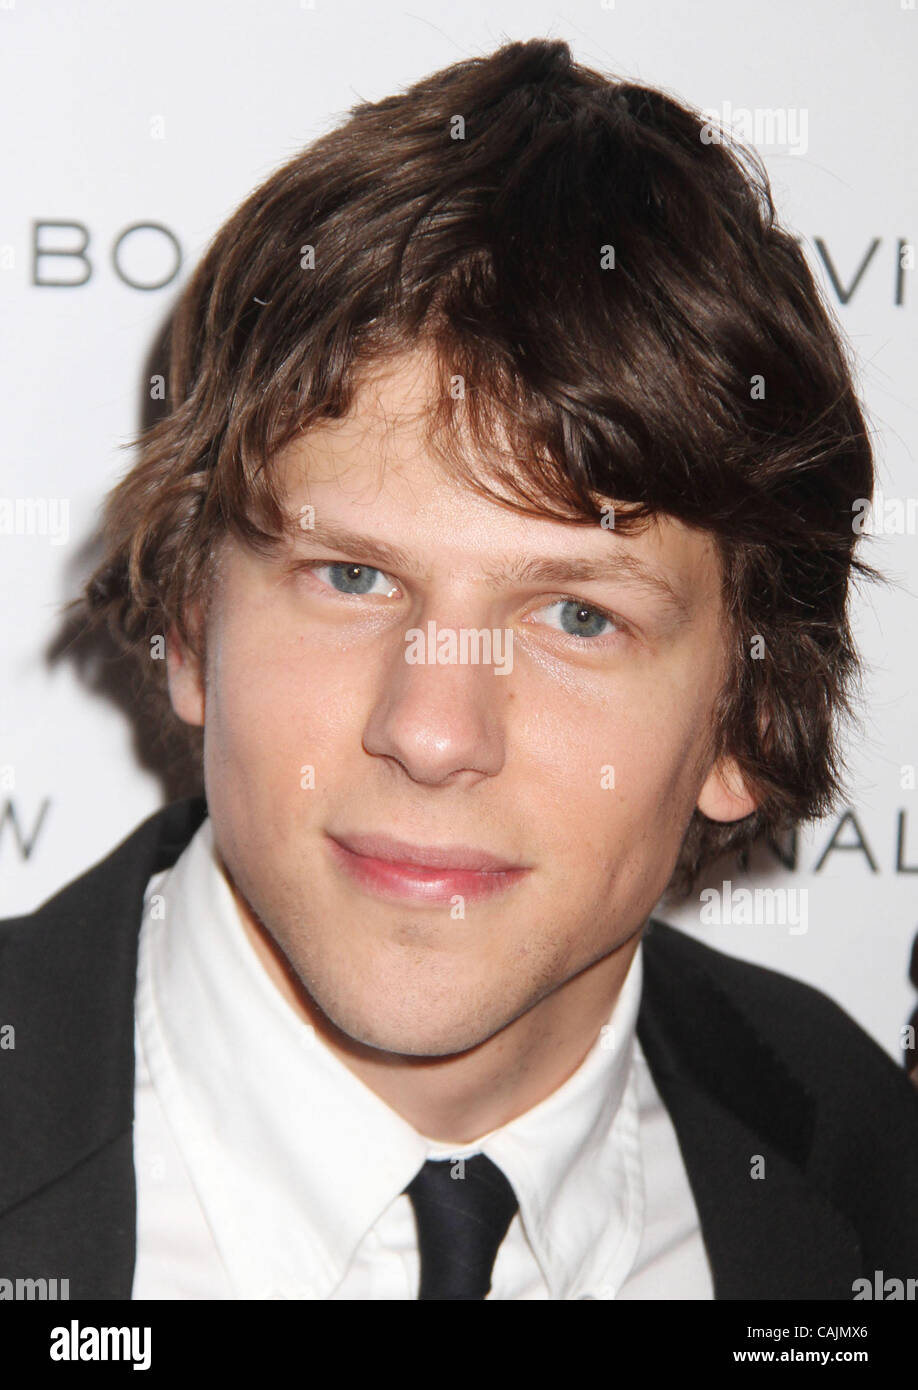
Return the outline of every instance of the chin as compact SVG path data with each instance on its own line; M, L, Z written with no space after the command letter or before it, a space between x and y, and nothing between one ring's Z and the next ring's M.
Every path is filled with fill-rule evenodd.
M407 1014L403 1008L389 1016L381 1016L378 1001L367 1005L325 1010L326 1014L340 1032L355 1042L382 1052L409 1057L445 1057L457 1055L475 1048L504 1026L502 1021L489 1028L484 1022L471 1020L466 1010L451 1018L441 1013L434 1017L421 1017Z

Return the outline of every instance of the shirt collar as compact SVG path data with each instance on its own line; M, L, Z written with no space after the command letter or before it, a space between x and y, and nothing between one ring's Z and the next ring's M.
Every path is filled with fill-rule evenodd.
M148 888L140 939L137 1013L147 1064L231 1279L242 1298L257 1298L281 1287L291 1296L327 1297L342 1279L359 1244L428 1157L458 1157L484 1151L504 1170L520 1201L520 1218L553 1298L571 1298L599 1281L620 1283L635 1256L641 1233L642 1188L631 1064L641 987L641 947L637 952L609 1020L579 1067L554 1093L522 1115L461 1149L425 1138L360 1080L298 1016L274 985L250 943L214 846L212 824L208 816L177 861Z

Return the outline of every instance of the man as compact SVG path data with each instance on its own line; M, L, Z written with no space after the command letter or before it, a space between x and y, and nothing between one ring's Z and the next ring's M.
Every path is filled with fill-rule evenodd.
M17 1050L0 1075L8 1148L0 1206L0 1265L70 1278L71 1297L399 1299L853 1298L861 1278L918 1276L918 1099L893 1062L832 1003L805 985L719 954L650 917L666 890L688 892L712 857L828 808L839 781L836 729L856 667L847 616L855 501L872 491L871 451L842 348L797 245L776 223L764 175L667 96L577 67L564 43L534 40L446 70L352 116L268 180L222 228L182 297L172 326L169 414L142 439L139 462L111 495L105 523L109 554L87 588L88 605L146 664L181 722L199 733L205 795L158 811L105 860L2 935L2 1018L17 1024Z

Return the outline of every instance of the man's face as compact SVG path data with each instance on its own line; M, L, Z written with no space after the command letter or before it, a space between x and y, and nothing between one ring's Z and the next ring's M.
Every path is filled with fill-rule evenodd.
M289 549L261 558L229 539L208 619L205 678L170 640L170 688L177 713L205 726L205 784L216 844L247 910L266 928L315 1002L343 1033L365 1045L405 1055L444 1056L474 1047L544 1000L635 936L666 887L695 804L716 819L734 819L752 810L730 767L711 767L704 748L725 666L725 632L716 553L707 537L666 518L639 536L523 516L477 495L445 473L420 444L426 359L413 355L359 393L351 416L312 431L280 458L289 510L306 521ZM394 868L347 850L360 836L387 836L416 846L481 850L517 868L518 873ZM502 633L505 675L490 664L407 660L409 628L428 634L428 627ZM361 538L328 543L322 529L335 527ZM612 560L627 566L600 576L584 567Z

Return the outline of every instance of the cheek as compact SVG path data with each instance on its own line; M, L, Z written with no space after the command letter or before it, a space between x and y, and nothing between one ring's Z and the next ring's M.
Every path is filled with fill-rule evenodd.
M632 699L622 692L599 708L584 709L573 721L569 711L556 710L554 720L539 721L530 731L539 750L540 819L554 826L556 841L568 862L589 873L605 878L620 871L623 864L647 856L657 860L663 851L677 846L691 816L700 783L699 760L706 708L702 700L657 690L650 694L644 689Z
M307 636L269 623L263 611L243 611L241 604L218 629L209 666L204 750L213 777L236 778L240 792L260 786L265 794L281 800L300 798L306 769L311 769L317 793L332 785L347 748L360 747L360 724L363 695L354 676L368 672L355 672L352 656L315 650Z
M269 628L240 604L217 627L208 657L206 720L205 725L205 766L209 796L216 794L223 803L242 800L250 805L260 787L277 791L289 774L292 786L297 786L292 774L306 758L294 763L299 741L297 704L292 697L298 685L291 663L277 659L278 643Z
M224 754L233 754L268 741L268 729L276 728L275 716L280 713L277 688L264 659L264 652L253 643L243 620L221 628L208 675L207 712L209 731Z

